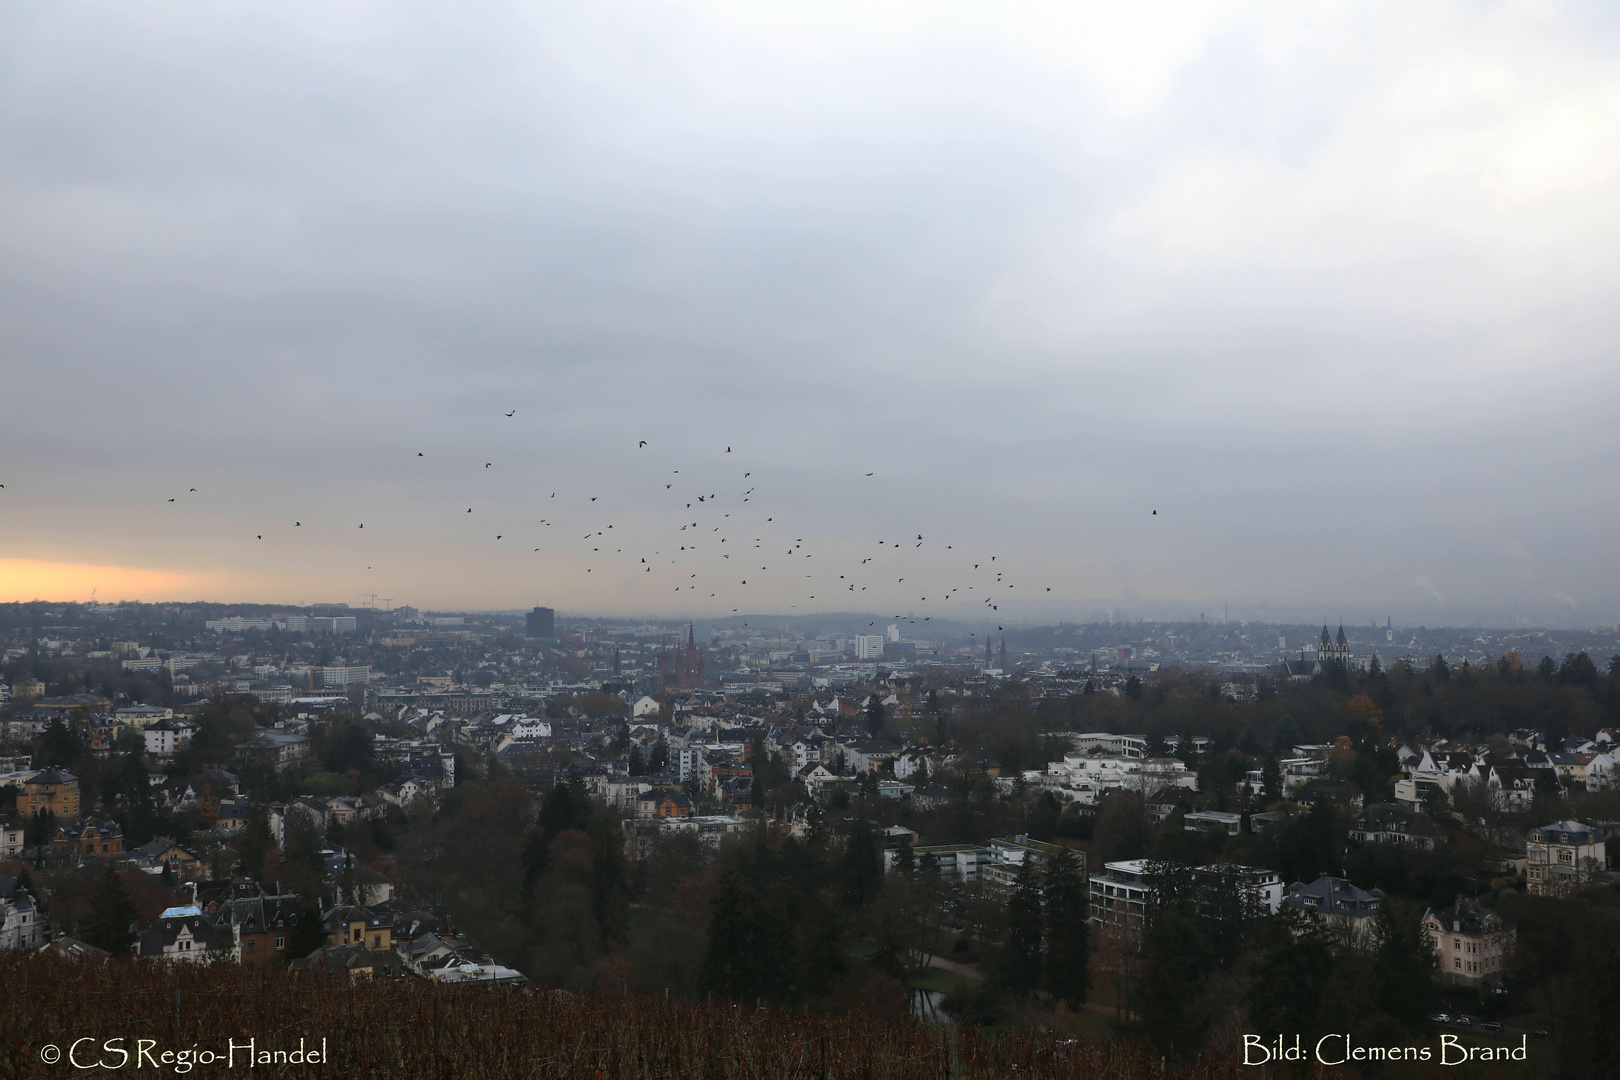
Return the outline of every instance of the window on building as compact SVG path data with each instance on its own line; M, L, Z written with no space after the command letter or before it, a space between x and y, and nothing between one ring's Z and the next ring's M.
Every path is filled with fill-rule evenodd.
M243 952L250 953L256 952L256 941L251 939L243 943Z
M276 941L276 950L284 950L286 946L286 938L283 936L277 936Z

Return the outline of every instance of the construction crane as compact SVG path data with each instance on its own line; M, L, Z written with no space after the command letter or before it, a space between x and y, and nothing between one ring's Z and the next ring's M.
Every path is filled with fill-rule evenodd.
M375 607L375 602L379 594L372 593L367 594L356 594L364 598L368 598L368 603L366 606L373 608Z

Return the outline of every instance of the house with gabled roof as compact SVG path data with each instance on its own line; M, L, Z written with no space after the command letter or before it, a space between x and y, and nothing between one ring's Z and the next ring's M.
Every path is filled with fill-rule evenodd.
M190 962L203 962L215 959L236 959L234 930L230 925L212 922L194 905L166 909L138 936L137 953L140 957Z
M1462 898L1451 908L1425 911L1422 924L1431 946L1438 955L1440 976L1449 981L1478 986L1494 983L1499 986L1515 941L1515 931L1493 912L1484 911L1475 900Z
M1402 845L1431 851L1444 837L1429 815L1397 803L1378 803L1367 806L1349 830L1349 838L1364 843L1380 843Z
M262 966L286 962L304 902L294 893L273 896L262 896L229 900L225 905L231 924L236 928L238 962L250 966Z

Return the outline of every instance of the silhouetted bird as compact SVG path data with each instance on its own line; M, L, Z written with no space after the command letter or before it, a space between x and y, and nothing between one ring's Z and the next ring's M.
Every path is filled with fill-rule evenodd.
M486 462L485 468L487 469L487 468L491 467L492 463L490 463Z
M515 415L515 409L505 414L509 418Z
M643 448L648 444L644 439L639 442L638 448Z
M1155 510L1153 511L1152 512L1152 516L1157 516L1157 511Z

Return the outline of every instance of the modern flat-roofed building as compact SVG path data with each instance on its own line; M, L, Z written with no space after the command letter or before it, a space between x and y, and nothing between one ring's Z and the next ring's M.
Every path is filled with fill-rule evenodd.
M555 624L555 611L551 608L536 606L526 615L526 637L533 638L556 640Z
M1193 811L1185 814L1183 819L1185 832L1202 832L1212 829L1220 829L1230 836L1235 836L1240 832L1242 819L1240 814L1214 811Z

